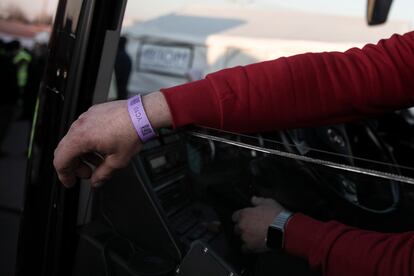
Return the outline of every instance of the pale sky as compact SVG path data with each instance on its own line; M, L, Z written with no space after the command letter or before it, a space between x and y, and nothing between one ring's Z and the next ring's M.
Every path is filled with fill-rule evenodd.
M273 8L284 7L303 10L307 11L322 12L331 14L361 16L365 16L366 0L273 0L129 0L125 18L131 21L138 19L144 20L170 12L185 5L198 3L203 4L212 4L219 5L223 3L241 6L263 8L269 9ZM52 12L58 0L0 0L0 12L4 10L10 3L21 6L28 16L32 18L38 15L44 7L47 11ZM414 0L394 0L389 19L401 19L410 20L414 28Z
M33 19L41 13L44 8L46 12L50 13L54 13L58 0L0 0L0 12L2 12L6 10L9 5L13 5L21 7L24 12L25 12L29 19Z
M366 7L367 0L280 0L144 0L129 0L126 14L126 18L132 19L137 18L144 19L148 19L154 16L167 13L189 4L213 4L218 5L223 3L269 9L283 7L330 14L335 15L348 15L365 17ZM394 0L391 8L390 19L403 19L411 21L412 26L414 27L414 0Z
M281 0L197 0L172 0L168 1L162 0L148 0L144 1L140 0L129 0L128 4L127 15L129 17L140 16L151 16L156 12L164 13L189 4L194 4L198 3L203 4L209 4L232 3L235 5L269 8L285 7L295 9L333 14L344 15L365 16L366 6L367 0ZM411 20L414 24L414 0L394 0L391 11L390 18L395 18Z

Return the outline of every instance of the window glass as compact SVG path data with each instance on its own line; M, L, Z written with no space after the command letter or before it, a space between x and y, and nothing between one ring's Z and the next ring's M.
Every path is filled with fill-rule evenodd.
M125 15L122 34L127 40L124 51L120 50L110 95L110 99L117 98L118 85L124 98L127 89L129 96L139 93L148 93L159 89L202 78L207 74L224 68L247 64L307 52L344 51L352 47L361 47L367 43L376 43L379 39L388 37L395 32L404 33L411 29L412 20L405 10L409 3L395 1L388 24L370 29L365 22L365 1L318 1L310 3L306 1L196 1L155 1L129 1Z
M63 19L64 24L63 27L64 30L69 30L72 34L76 33L76 31L82 3L83 3L83 0L74 0L70 1L67 1L65 12Z
M123 37L119 47L108 100L130 97L137 94L145 94L165 88L204 78L207 74L226 68L280 58L308 52L345 51L353 47L362 47L368 43L375 43L396 33L404 34L412 29L413 16L406 11L413 4L406 1L395 1L387 23L376 27L367 27L365 1L217 1L180 1L168 2L160 1L128 2L122 32ZM306 164L306 181L299 177L296 182L316 181L323 182L322 189L327 189L354 204L364 206L369 210L390 211L400 199L400 189L397 179L372 178L372 170L394 174L413 175L411 162L412 150L411 134L413 126L413 111L409 109L377 118L337 125L308 129L300 129L270 133L263 133L247 136L236 134L224 134L228 138L243 143L248 140L250 146L267 147L294 155L294 159L263 154L256 150L249 151L209 140L192 139L186 144L187 164L194 173L201 173L206 165L221 170L246 161L256 184L260 178L262 184L279 178L286 182L286 176L280 176L286 172L297 176L302 169L302 164ZM171 161L163 155L147 160L149 168L153 170L169 166ZM329 162L342 165L342 170L333 169ZM319 160L310 165L303 156ZM353 167L361 167L364 173L355 173ZM373 181L384 185L372 185Z

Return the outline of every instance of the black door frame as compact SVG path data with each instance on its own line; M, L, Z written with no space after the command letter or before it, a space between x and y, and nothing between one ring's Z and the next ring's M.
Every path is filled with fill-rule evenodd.
M127 0L60 0L58 6L49 46L49 53L46 71L40 89L30 145L29 160L26 176L26 187L25 200L20 229L16 270L16 275L70 275L76 248L77 233L76 225L78 210L79 186L68 190L60 184L53 167L53 153L59 141L67 131L74 120L92 104L106 99L121 27Z

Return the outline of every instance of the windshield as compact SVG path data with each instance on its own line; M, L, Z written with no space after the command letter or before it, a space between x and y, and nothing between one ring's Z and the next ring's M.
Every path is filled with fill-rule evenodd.
M187 253L193 240L201 240L220 250L220 256L232 265L242 270L251 265L249 257L246 262L234 233L231 215L234 211L251 206L252 195L273 198L291 210L300 211L322 220L336 219L357 227L389 230L406 223L398 216L399 223L377 219L383 215L394 214L398 209L412 210L414 201L412 197L412 140L414 117L412 110L406 109L376 118L356 120L342 124L254 133L241 133L196 127L176 130L161 129L156 138L146 144L127 169L114 177L92 201L98 204L100 208L85 208L97 211L89 217L99 216L109 230L121 235L127 252L137 253L128 243L141 245L162 253L167 252L174 259L179 259ZM396 1L387 24L373 28L367 26L365 16L365 1L338 3L326 1L307 2L303 1L178 1L165 3L161 1L130 1L127 6L107 100L124 99L203 79L210 74L223 69L287 57L303 53L342 52L354 47L361 48L368 43L375 43L396 33L402 34L411 30L412 22L402 10L404 3ZM150 227L142 227L142 221L149 221ZM292 108L292 117L299 111Z
M395 1L388 23L374 28L367 26L365 16L365 1L336 2L328 1L288 1L178 1L165 3L161 1L149 1L145 3L129 1L126 11L122 31L123 41L120 45L108 99L125 98L138 94L146 94L161 89L204 78L208 74L222 69L290 56L307 52L344 51L353 47L362 47L368 43L374 43L395 33L404 33L410 30L413 22L405 10L410 3ZM380 122L376 121L345 125L329 126L312 130L301 129L282 132L282 137L273 133L256 134L262 138L254 140L249 146L263 146L263 140L271 148L317 159L365 169L365 175L370 174L368 170L399 174L403 170L405 175L412 175L411 165L408 159L401 158L396 164L394 154L388 153L378 133L384 130L388 116ZM354 174L352 168L342 172L357 179L348 184L352 186L361 179L367 177L362 174ZM410 125L411 111L407 110L396 116ZM313 162L325 172L333 169L326 166L321 166L322 162ZM367 141L372 145L370 149L363 147ZM355 201L355 195L346 195ZM372 139L381 140L375 144Z

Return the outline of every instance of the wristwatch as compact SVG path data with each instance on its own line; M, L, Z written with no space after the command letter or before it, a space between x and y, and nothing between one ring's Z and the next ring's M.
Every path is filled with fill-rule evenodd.
M280 249L284 248L284 236L285 228L290 218L292 217L293 213L289 211L285 210L283 210L283 211L279 213L272 223L269 225L268 230L266 241L266 244L267 248L272 249Z

